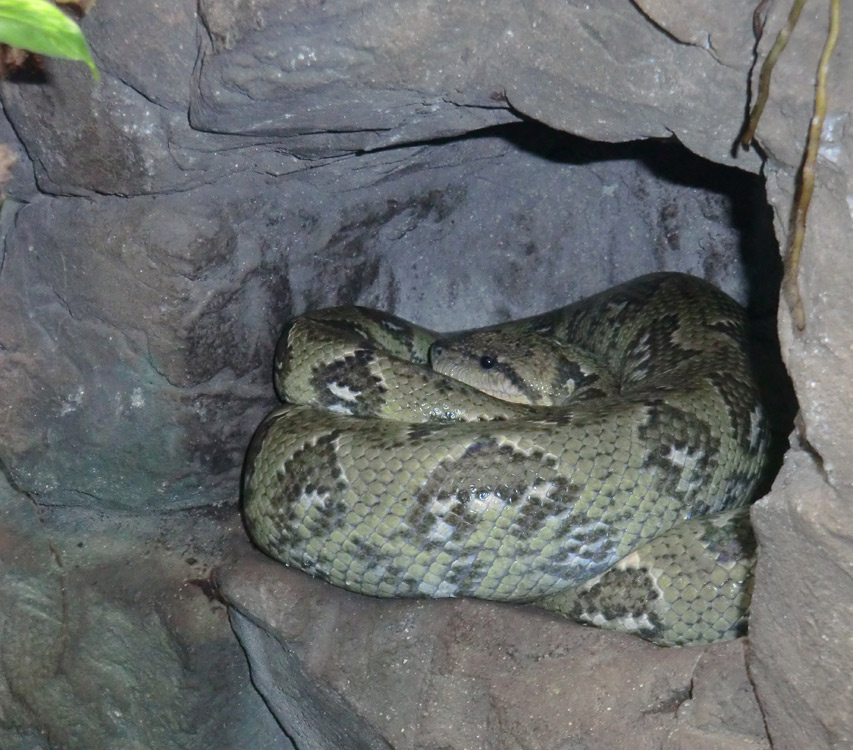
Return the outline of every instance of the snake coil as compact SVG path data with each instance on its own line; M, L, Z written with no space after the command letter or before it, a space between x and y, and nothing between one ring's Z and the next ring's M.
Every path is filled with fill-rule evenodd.
M738 303L705 281L684 274L660 273L641 277L555 311L490 328L441 336L387 314L363 308L329 308L295 318L287 327L276 351L276 387L285 404L269 414L256 432L247 455L242 487L246 526L255 543L271 557L352 591L379 597L470 597L534 604L595 625L632 632L665 646L709 642L741 635L746 623L754 548L746 509L765 464L768 432L746 350L745 316Z

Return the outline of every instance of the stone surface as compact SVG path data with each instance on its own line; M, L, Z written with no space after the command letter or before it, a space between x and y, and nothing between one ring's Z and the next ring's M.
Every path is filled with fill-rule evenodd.
M850 563L853 558L853 531L850 524L849 500L829 486L813 457L802 451L791 451L771 494L752 509L761 549L751 621L750 670L756 683L774 748L793 750L804 747L844 748L853 745L850 708L853 703L853 687L849 679L850 622L853 617L853 578L850 573ZM788 581L784 594L784 607L780 606L781 581ZM791 581L804 583L792 586Z
M629 636L598 632L531 608L472 601L427 602L373 599L341 591L269 561L237 539L233 558L216 572L222 595L239 612L237 633L251 661L278 675L273 688L285 694L304 694L306 678L334 700L368 721L377 733L398 750L594 747L623 747L627 736L636 750L688 747L738 749L769 747L744 664L742 640L707 648L661 649ZM296 745L301 748L357 746L334 744L335 727L327 736ZM310 718L291 711L291 722L318 730ZM247 616L275 634L276 641L245 624ZM363 740L363 747L385 747L373 738ZM292 667L295 654L302 669Z
M161 3L114 0L96 6L83 22L103 79L96 85L83 65L49 61L45 81L0 81L0 135L21 157L0 218L4 241L0 255L0 470L15 486L1 491L4 518L0 573L7 602L0 646L0 743L5 747L289 747L310 746L293 699L307 690L370 743L378 734L393 747L585 747L602 746L718 748L767 747L762 718L774 748L841 748L851 742L849 617L853 474L849 409L853 377L850 176L852 78L847 26L832 62L827 117L800 276L808 326L794 331L785 303L780 308L781 347L802 406L797 443L774 490L753 512L762 548L750 641L705 650L666 652L515 609L479 603L364 602L264 562L246 546L235 514L238 467L251 430L271 403L269 360L278 328L289 313L339 301L379 305L438 328L469 326L545 309L642 272L663 268L699 273L747 300L758 318L774 308L778 266L769 253L755 183L735 188L732 174L666 146L582 146L529 120L604 141L673 137L701 156L764 175L777 235L784 241L812 102L814 72L826 32L827 3L809 3L774 73L771 97L758 131L759 150L732 152L752 82L789 8L770 3L762 38L752 36L753 4L661 0L468 4L342 0L284 5L266 0ZM202 594L207 568L229 557L220 574L249 663L238 650L223 609ZM281 724L262 705L282 684L274 665L308 677L276 706ZM782 431L791 405L778 384L771 402ZM262 681L258 657L273 659ZM198 507L228 503L213 516ZM761 710L744 675L745 658Z
M223 530L239 520L198 511L180 516L129 519L41 508L30 499L14 491L0 478L3 527L0 543L0 589L4 604L0 620L0 746L8 750L110 748L159 748L168 749L257 747L291 749L258 695L251 689L247 664L230 631L226 608L214 597L207 577L213 562L222 558Z
M357 750L390 750L391 746L374 729L331 690L325 690L304 673L299 657L284 644L279 643L267 629L254 623L232 607L231 619L235 633L247 654L252 673L253 683L275 716L287 737L292 738L296 746L321 750L337 750L342 747Z
M781 303L779 330L783 353L799 398L798 440L806 452L790 455L772 493L753 510L753 521L761 546L751 630L751 672L775 748L843 748L853 743L849 674L853 673L853 656L846 627L851 613L850 563L853 558L853 462L849 461L853 435L850 405L853 400L853 270L849 250L853 227L851 200L853 65L848 21L831 62L828 91L828 112L818 158L815 190L809 212L799 280L805 308L806 330L801 332L793 326L787 303ZM768 197L774 210L778 236L786 238L794 192L794 180L812 111L814 76L827 31L828 3L807 5L773 74L772 95L758 130L760 145L767 152ZM760 49L765 55L788 10L773 3Z
M540 127L517 126L472 140L354 157L283 177L242 173L191 190L154 196L38 197L21 208L7 237L0 286L0 316L8 322L0 334L0 366L9 394L0 410L0 423L7 438L0 455L20 488L37 494L41 502L124 508L184 506L235 500L244 447L272 401L271 358L276 337L290 315L311 307L356 302L386 309L438 329L469 327L540 312L655 268L682 270L705 276L745 301L754 282L740 271L739 250L761 243L761 228L746 223L744 206L758 206L756 185L738 181L730 169L706 165L675 146L610 149L607 161L583 164L577 141ZM735 210L743 232L729 222Z
M674 135L702 155L725 163L740 126L752 43L748 36L751 10L732 2L730 12L712 12L695 2L693 20L713 42L674 44L633 5L613 0L593 4L547 0L522 5L507 1L490 4L487 14L478 6L409 0L393 4L346 0L283 7L272 0L256 0L234 9L230 2L210 0L199 8L211 38L203 42L191 112L192 124L202 130L284 136L288 148L307 157L358 149L372 149L469 131L509 119L515 112L595 140L614 141ZM737 159L740 167L758 170L755 154ZM714 107L694 107L698 93Z

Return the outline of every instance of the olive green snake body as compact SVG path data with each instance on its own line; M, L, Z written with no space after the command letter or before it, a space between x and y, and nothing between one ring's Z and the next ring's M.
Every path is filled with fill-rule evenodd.
M245 524L254 542L271 557L351 591L379 597L469 597L534 604L592 624L635 633L664 646L734 638L745 630L754 548L746 511L766 461L768 432L746 349L746 320L740 306L706 281L682 274L660 273L644 276L552 312L478 331L439 335L387 314L363 308L328 308L297 317L286 328L276 352L276 388L286 404L272 411L257 430L247 454L242 486Z

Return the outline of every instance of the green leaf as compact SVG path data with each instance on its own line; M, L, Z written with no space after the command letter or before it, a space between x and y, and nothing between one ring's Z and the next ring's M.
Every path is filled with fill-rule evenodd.
M0 0L0 42L16 47L41 54L83 61L89 65L95 78L100 78L90 54L85 39L79 26L55 6L47 0Z

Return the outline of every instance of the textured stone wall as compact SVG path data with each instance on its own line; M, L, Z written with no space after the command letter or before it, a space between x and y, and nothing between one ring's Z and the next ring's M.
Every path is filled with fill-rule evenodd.
M773 2L756 45L751 8L736 2L463 3L334 1L292 4L268 0L155 3L113 0L96 5L83 24L103 80L95 84L85 66L49 60L43 79L0 81L0 140L14 146L20 158L0 219L0 373L4 526L0 571L7 602L0 648L2 747L99 747L123 737L155 747L340 747L438 748L558 747L574 741L610 747L630 736L633 747L842 747L851 742L850 650L853 469L849 460L853 335L850 185L851 64L848 23L832 63L830 101L800 278L808 322L804 333L794 330L784 301L779 307L778 334L801 408L794 442L772 491L753 511L761 555L749 643L669 652L518 609L479 603L382 603L354 598L263 560L245 543L237 512L237 480L248 437L272 402L270 354L287 316L318 305L355 302L384 308L436 328L468 327L545 310L652 269L684 270L710 279L746 303L759 321L774 318L779 269L768 221L784 246L828 9L810 2L774 74L772 96L758 131L759 150L733 151L752 80L788 10ZM780 382L770 402L786 426L785 384ZM318 730L307 704L336 718ZM90 693L109 674L109 699Z

